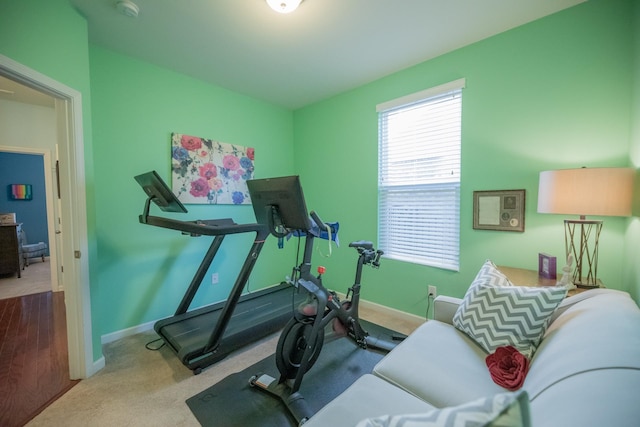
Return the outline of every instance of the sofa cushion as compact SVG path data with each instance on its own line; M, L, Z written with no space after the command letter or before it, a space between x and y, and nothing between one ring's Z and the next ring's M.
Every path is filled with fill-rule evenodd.
M305 427L350 426L354 426L364 418L387 414L398 414L418 412L426 412L435 409L433 406L370 374L365 374L357 380L343 392L321 409L304 424Z
M453 319L454 326L468 335L488 353L493 353L499 346L513 346L528 358L532 357L542 337L547 326L551 315L566 295L567 290L562 287L545 287L496 286L491 283L476 280L470 287L465 296Z
M550 324L540 345L530 364L530 369L523 387L527 390L533 402L541 392L547 393L551 386L570 377L582 375L586 372L603 369L624 368L640 370L640 309L627 293L603 289L582 292L587 295L568 308L555 320Z
M555 383L535 398L531 399L530 404L531 424L537 427L578 426L585 427L589 426L598 427L608 426L623 427L638 427L640 418L640 408L637 391L640 390L640 369L618 369L612 368L583 372L578 375L569 376L560 381Z
M479 399L459 406L436 409L426 413L414 414L390 415L365 419L356 425L358 427L389 427L393 426L414 427L478 426L493 427L507 426L512 427L528 427L530 423L528 400L526 392L502 393L492 396Z
M376 365L373 371L375 375L438 407L454 406L480 398L504 392L505 390L493 382L485 362L487 354L466 335L448 324L430 320L419 327Z

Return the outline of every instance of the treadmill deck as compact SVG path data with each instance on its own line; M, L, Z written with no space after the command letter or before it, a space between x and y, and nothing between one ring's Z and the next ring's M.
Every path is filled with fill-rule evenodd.
M204 350L220 317L225 301L158 321L154 326L155 330L178 356L184 365L198 373L203 368L219 361L233 351L283 328L287 321L292 317L293 309L304 297L290 284L282 284L243 295L234 309L233 314L217 348L208 352Z

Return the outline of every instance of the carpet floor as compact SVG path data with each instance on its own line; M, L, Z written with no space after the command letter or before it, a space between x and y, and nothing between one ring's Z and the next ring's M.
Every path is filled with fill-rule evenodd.
M275 361L276 356L272 355L241 371L230 375L221 381L187 400L187 404L199 422L204 427L225 427L230 426L256 427L261 426L288 427L297 425L282 402L276 397L249 385L249 379L254 375L265 373L275 378L279 377ZM300 390L310 408L316 412L348 387L361 376L371 372L376 363L383 357L385 353L370 349L362 350L349 338L337 338L328 333L318 360L304 378ZM365 327L371 335L389 340L400 335L390 330L368 322Z
M278 334L274 334L235 352L227 358L206 369L197 376L185 367L166 345L158 351L149 351L144 346L159 337L152 330L132 335L104 344L103 349L106 365L102 370L91 377L83 380L31 421L27 427L49 427L54 426L77 427L106 427L121 426L150 427L197 427L201 425L185 402L192 397L222 381L231 374L247 370L251 375L241 375L242 382L246 382L255 371L246 369L275 353ZM408 334L424 322L419 316L408 316L370 304L363 304L360 308L361 316L374 323Z

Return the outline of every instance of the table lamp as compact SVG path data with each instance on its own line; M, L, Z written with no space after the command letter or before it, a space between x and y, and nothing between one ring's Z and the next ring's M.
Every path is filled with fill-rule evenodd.
M588 288L600 287L601 283L597 277L598 245L603 223L601 220L587 220L586 215L605 216L630 216L632 207L633 182L635 173L634 168L584 168L546 171L540 172L537 211L543 213L579 215L579 219L564 221L566 258L572 256L575 261L575 268L572 278L574 284L579 287Z

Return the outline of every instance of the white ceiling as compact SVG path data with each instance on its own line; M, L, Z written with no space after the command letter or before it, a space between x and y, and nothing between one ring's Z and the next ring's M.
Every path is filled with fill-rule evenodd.
M1 75L0 76L0 99L53 108L54 106L54 98L50 96L11 80Z
M290 14L280 14L271 10L264 0L133 0L141 10L137 19L122 15L115 8L116 0L69 0L88 21L89 39L91 43L165 67L240 93L293 109L327 98L453 50L580 3L586 0L304 0L298 9Z

